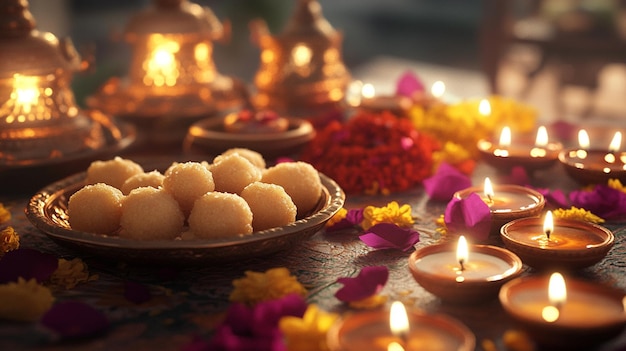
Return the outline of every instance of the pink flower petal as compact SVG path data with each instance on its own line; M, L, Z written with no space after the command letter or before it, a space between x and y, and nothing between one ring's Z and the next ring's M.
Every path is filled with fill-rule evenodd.
M533 188L537 191L544 196L547 204L550 208L570 208L570 203L563 191L559 189L553 190L546 188Z
M426 179L423 182L424 187L426 192L432 200L443 201L449 201L456 191L462 190L471 186L471 179L466 175L461 172L454 167L445 162L440 164L436 172L433 176Z
M387 266L371 266L369 267L363 267L357 277L344 277L337 279L337 282L343 284L343 287L336 292L335 297L341 301L348 302L357 301L372 296L380 291L384 286L388 280L389 272Z
M482 200L478 194L474 193L463 199L453 198L447 205L444 216L444 220L448 230L452 232L469 236L478 240L484 240L488 238L491 225L491 213L487 204Z
M103 313L87 304L76 301L66 301L57 303L47 312L42 317L41 324L57 333L64 339L71 339L87 337L94 335L107 329L109 325L109 321Z
M406 71L398 80L396 86L396 95L412 97L415 92L421 92L425 91L425 87L417 75L411 71Z
M358 237L364 242L364 243L373 248L380 249L398 249L404 251L410 250L419 240L419 233L416 231L409 228L403 228L391 223L379 223L369 228L368 232Z
M510 174L505 178L503 183L508 184L513 184L522 186L526 186L530 183L530 179L528 174L525 168L521 166L514 166L511 170Z
M19 277L29 280L34 278L39 282L46 281L58 267L58 260L55 256L32 249L26 248L21 248L6 253L0 260L0 283L4 283L17 281Z
M626 194L618 190L603 184L595 186L592 191L579 190L573 191L569 195L572 205L579 208L583 208L602 218L609 220L612 219L619 219L626 216Z

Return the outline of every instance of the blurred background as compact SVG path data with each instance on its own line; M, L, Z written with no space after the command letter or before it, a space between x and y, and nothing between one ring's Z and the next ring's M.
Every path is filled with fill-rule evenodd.
M427 79L443 79L451 93L463 98L495 93L510 96L537 106L543 119L583 119L614 122L626 113L626 1L620 0L320 0L324 15L333 26L344 33L343 54L345 63L357 78L385 79L390 88L400 73L408 69ZM151 4L150 0L29 0L30 6L40 30L50 31L60 37L70 36L79 50L94 53L95 67L90 71L78 75L73 79L76 97L80 104L110 76L124 76L127 72L131 49L121 38L122 31L134 13ZM279 33L291 14L296 0L195 0L199 4L210 7L221 21L229 20L232 25L232 36L230 42L216 45L214 58L218 71L250 82L258 67L259 51L251 42L248 24L253 18L263 18L273 33Z

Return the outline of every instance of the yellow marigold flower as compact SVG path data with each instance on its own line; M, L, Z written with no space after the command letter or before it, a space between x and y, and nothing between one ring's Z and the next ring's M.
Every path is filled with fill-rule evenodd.
M35 279L27 281L22 278L18 278L18 281L0 285L0 314L0 318L17 321L36 321L52 306L54 299L51 292L48 288L37 283Z
M392 223L402 227L410 227L414 222L411 212L412 212L411 206L407 204L400 206L396 201L392 201L384 207L366 206L363 212L364 219L361 224L362 228L366 230L376 224L383 223Z
M466 148L461 145L451 141L446 141L443 146L441 150L437 151L433 154L434 164L435 171L442 162L446 162L452 165L458 164L462 162L472 158L471 154Z
M328 331L338 318L340 316L335 313L329 313L319 309L316 304L309 305L302 318L291 316L282 317L279 322L279 327L284 336L286 345L289 351L324 351L329 350L326 340L326 335Z
M624 193L626 193L626 186L623 185L619 179L609 179L608 182L608 186L612 188L620 191Z
M69 261L61 258L58 262L58 269L51 275L50 280L51 286L66 289L71 289L80 283L86 282L99 279L97 275L89 275L88 266L79 258L75 258Z
M387 302L388 298L387 296L379 295L376 294L360 300L354 301L349 302L348 305L353 308L358 309L372 309L377 308L383 305Z
M437 226L435 230L438 233L443 236L447 235L448 233L447 227L445 223L445 221L444 214L441 214L435 221L435 222Z
M6 252L18 249L20 244L19 239L19 235L15 231L13 227L9 226L0 231L0 257L2 257Z
M348 212L345 208L342 207L334 216L332 216L326 224L325 226L328 227L330 227L336 224L345 218Z
M245 303L253 305L259 302L276 299L280 298L289 294L294 293L304 296L307 291L298 281L296 277L291 275L288 269L282 267L269 269L265 272L246 271L243 278L233 280L234 289L230 295L230 301Z
M584 209L572 206L570 209L557 209L552 212L555 218L569 219L574 220L585 221L598 224L606 222L605 220L598 216Z
M535 351L535 345L526 333L516 330L507 330L503 336L503 340L507 350L514 351Z
M3 224L8 222L11 218L11 214L10 210L0 203L0 224Z

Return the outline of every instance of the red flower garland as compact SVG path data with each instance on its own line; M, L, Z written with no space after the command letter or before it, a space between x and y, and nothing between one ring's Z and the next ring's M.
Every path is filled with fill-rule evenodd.
M316 135L301 156L302 160L312 164L316 169L332 178L348 193L364 193L368 194L396 192L406 190L418 184L432 173L433 164L432 153L440 148L440 144L430 136L418 132L409 120L397 117L389 112L377 113L359 112L346 122L332 121L325 128L318 130Z

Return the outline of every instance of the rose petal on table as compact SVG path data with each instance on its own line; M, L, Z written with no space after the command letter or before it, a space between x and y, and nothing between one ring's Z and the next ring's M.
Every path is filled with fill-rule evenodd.
M389 272L387 266L370 266L368 267L363 267L357 277L343 277L337 279L337 283L343 284L343 287L335 293L335 297L341 301L346 302L358 301L371 296L379 292L384 286L388 280Z
M373 248L378 249L398 249L403 251L407 251L413 247L419 240L419 233L413 229L400 227L395 224L389 223L379 223L369 228L367 233L363 234L359 237L364 243Z
M135 304L141 304L148 301L152 299L152 295L148 287L142 284L135 282L129 281L124 282L124 297L129 301Z
M424 85L416 74L411 71L407 71L399 78L396 84L396 95L399 95L408 97L412 97L415 92L421 92L425 91Z
M508 184L513 184L523 186L530 184L530 179L527 172L525 168L521 166L514 166L511 170L510 174L504 178L503 183Z
M538 192L543 195L549 207L558 208L566 208L570 207L570 202L567 197L562 190L558 189L552 190L548 188L533 188Z
M26 248L21 248L6 253L0 260L0 284L17 281L19 277L29 280L34 278L40 283L49 279L52 274L58 267L58 260L55 256L32 249Z
M45 314L41 318L40 323L44 326L60 335L64 339L73 339L91 336L108 329L109 322L106 316L100 311L87 304L76 301L64 301L56 304Z
M491 215L489 207L481 198L478 194L472 193L467 197L462 199L454 198L447 205L444 215L444 221L449 232L465 235L480 240L485 240L489 235L491 224Z
M594 187L592 191L580 190L572 191L569 196L573 207L583 208L604 219L617 219L626 216L626 194L618 190L603 184L599 184Z
M440 201L449 201L457 190L458 191L470 187L472 183L470 178L448 163L442 162L434 175L428 178L423 181L424 188L430 199Z

